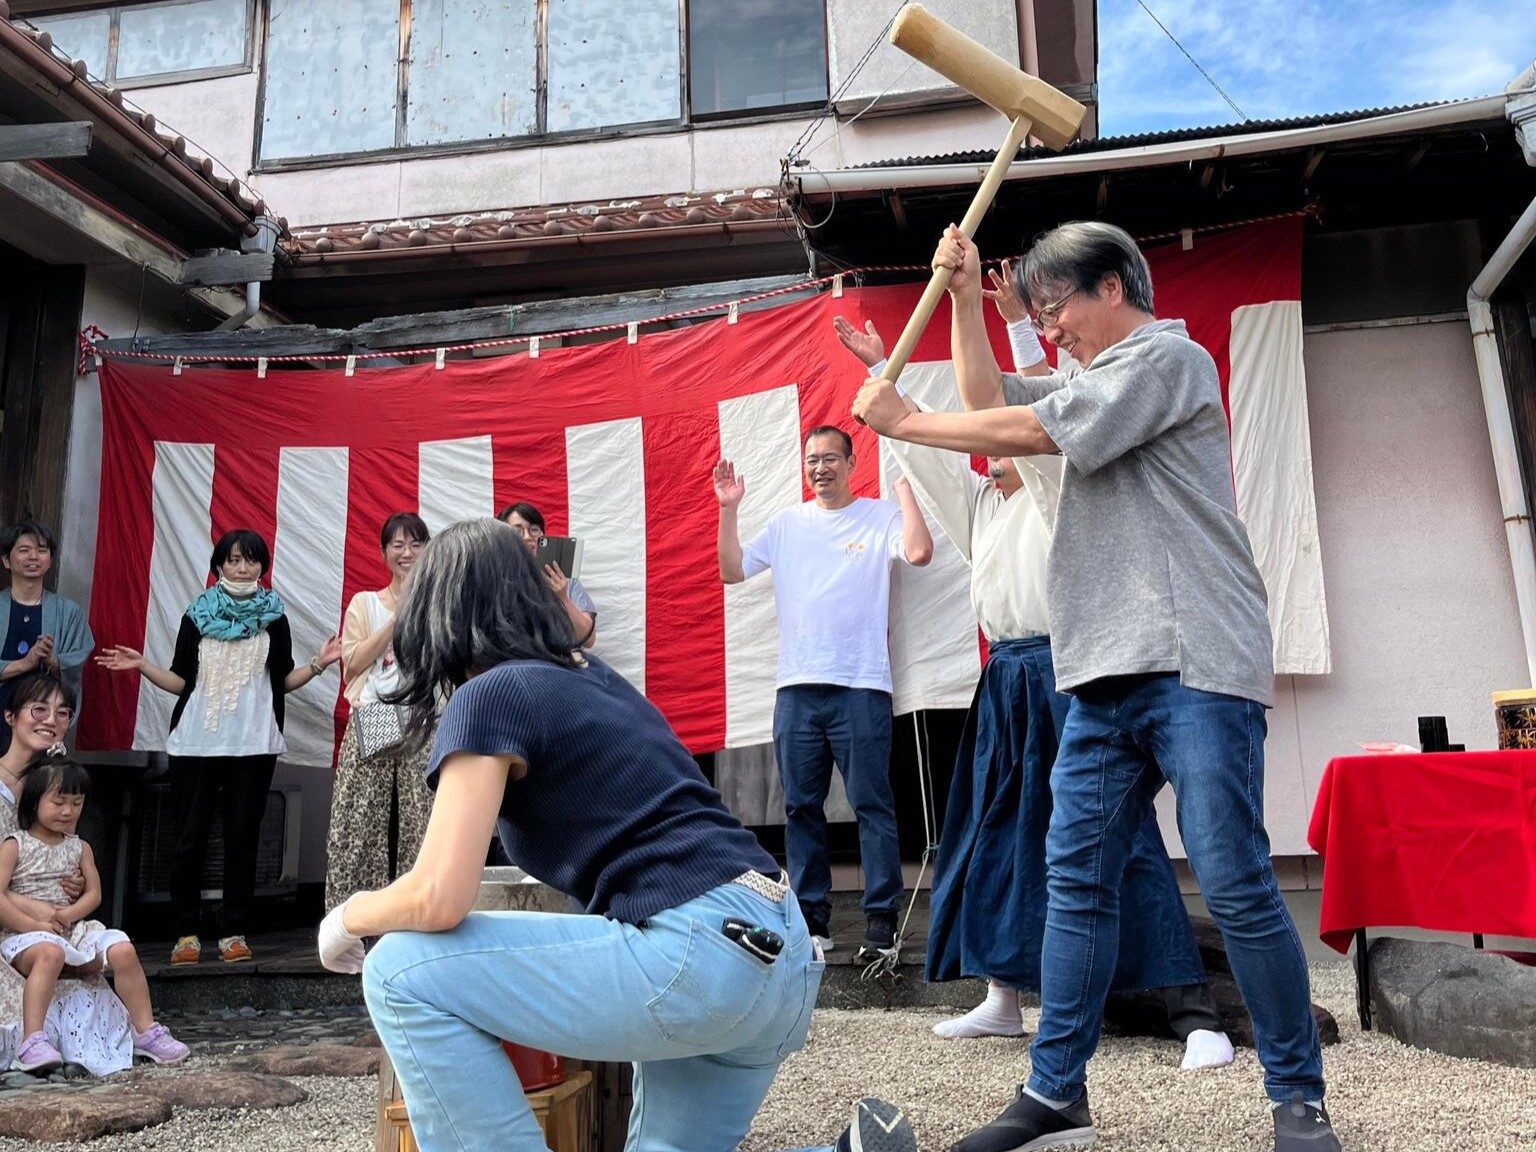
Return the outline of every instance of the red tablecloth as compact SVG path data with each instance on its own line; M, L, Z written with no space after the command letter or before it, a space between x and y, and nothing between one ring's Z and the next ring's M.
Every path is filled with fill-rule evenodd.
M1342 954L1358 928L1400 926L1456 932L1536 937L1536 750L1358 756L1334 759L1324 770L1307 838L1324 863L1319 936Z

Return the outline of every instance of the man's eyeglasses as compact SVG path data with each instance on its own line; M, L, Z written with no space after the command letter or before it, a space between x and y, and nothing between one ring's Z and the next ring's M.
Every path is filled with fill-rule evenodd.
M43 702L36 702L27 706L27 713L31 720L38 723L47 721L50 717L55 718L67 725L72 720L74 713L73 709L61 706L55 707Z
M1074 288L1057 300L1038 309L1031 317L1031 323L1037 333L1043 333L1046 329L1056 326L1060 318L1060 311L1067 301L1078 292L1078 288Z
M534 526L512 524L511 528L526 540L536 540L541 538L546 534L543 530Z
M845 454L837 453L824 453L826 454L806 456L804 463L807 468L812 468L819 466L832 467L847 458Z

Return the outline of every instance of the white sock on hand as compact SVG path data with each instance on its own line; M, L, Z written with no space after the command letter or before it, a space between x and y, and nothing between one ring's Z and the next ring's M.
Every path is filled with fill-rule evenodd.
M1235 1057L1234 1047L1225 1033L1206 1030L1194 1030L1187 1036L1185 1054L1181 1063L1181 1070L1196 1070L1226 1066L1232 1063Z
M987 998L974 1009L962 1016L940 1022L932 1028L936 1035L948 1039L973 1038L988 1036L1018 1037L1024 1034L1017 990L1000 984L989 982Z

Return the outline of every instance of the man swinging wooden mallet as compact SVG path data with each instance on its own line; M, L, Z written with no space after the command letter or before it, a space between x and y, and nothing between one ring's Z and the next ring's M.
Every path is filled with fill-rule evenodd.
M1011 120L1007 135L958 228L970 240L994 199L1004 176L1024 141L1032 134L1053 150L1065 148L1076 136L1087 109L1042 80L1023 71L927 12L919 3L903 7L891 29L889 43L928 66ZM880 375L894 384L905 367L952 277L952 269L936 268Z

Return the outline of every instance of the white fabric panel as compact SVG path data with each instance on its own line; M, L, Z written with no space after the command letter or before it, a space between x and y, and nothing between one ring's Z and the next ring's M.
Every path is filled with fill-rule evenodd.
M930 517L927 522L934 541L933 560L922 569L896 564L891 594L891 656L893 675L893 709L896 715L927 708L967 708L980 673L980 655L977 625L970 597L970 570L961 552ZM901 376L902 387L914 399L935 410L954 410L960 408L952 364L948 360L909 364ZM887 443L881 440L881 495L895 500L891 485L900 470Z
M566 449L570 533L583 541L581 580L597 605L599 615L599 654L643 694L645 690L646 630L646 561L644 545L636 529L646 523L645 476L641 420L635 418L566 428Z
M165 668L171 664L182 615L186 607L206 585L207 567L211 546L211 505L214 463L214 445L156 442L152 483L153 538L143 654L148 660ZM163 750L175 698L141 678L133 746L135 750ZM114 638L100 637L102 644L116 643Z
M491 435L463 439L422 442L419 447L419 514L434 535L449 525L460 520L495 516Z
M801 502L800 427L797 386L792 385L721 402L718 407L722 457L732 460L747 486L738 516L739 534L744 545L763 528L774 513ZM726 701L726 747L732 749L771 741L778 651L778 631L771 570L742 583L724 588L724 621ZM782 801L780 797L778 821L782 821Z
M285 448L280 452L272 581L273 590L283 599L292 632L294 659L299 666L317 654L325 639L340 630L347 512L349 457L345 448ZM334 712L340 691L339 665L288 696L286 715L287 763L330 768L335 736Z
M1276 674L1321 674L1332 669L1319 540L1303 357L1300 301L1279 301L1239 308L1232 313L1229 396L1236 499L1268 592Z

